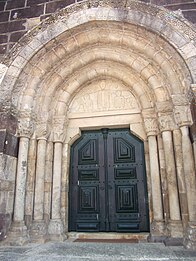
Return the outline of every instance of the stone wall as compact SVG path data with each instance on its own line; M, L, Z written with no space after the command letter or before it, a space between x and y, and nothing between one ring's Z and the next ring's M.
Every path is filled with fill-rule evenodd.
M1 0L0 3L0 61L2 55L6 54L19 39L30 29L36 25L42 20L60 9L77 2L81 2L83 0L16 0L18 1L10 0ZM144 2L162 6L170 10L174 11L178 10L179 14L181 14L181 10L184 17L193 23L196 23L196 4L194 0L141 0Z

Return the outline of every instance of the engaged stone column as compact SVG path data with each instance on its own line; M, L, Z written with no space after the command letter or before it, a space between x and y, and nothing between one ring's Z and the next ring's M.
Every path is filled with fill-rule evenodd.
M182 219L183 226L185 229L188 223L188 206L186 190L185 178L184 173L183 164L182 145L182 140L181 133L180 129L175 129L173 132L174 147L175 153L176 168L177 172L177 177L179 194L180 204Z
M175 160L174 150L173 146L172 133L171 129L173 128L173 124L174 120L171 115L163 115L159 117L160 129L161 127L163 141L165 158L166 166L167 178L169 197L169 203L170 215L169 228L171 236L172 237L177 237L181 238L183 236L183 232L181 218L179 201L178 194L178 189L176 173Z
M186 185L187 191L188 206L189 216L189 221L196 221L196 184L195 173L194 162L193 151L191 143L189 136L189 131L188 126L183 126L181 127L180 127L182 134L182 146L183 160L183 164L184 168Z
M153 221L151 227L152 232L151 230L152 237L161 237L165 236L165 227L163 217L163 209L162 202L161 185L160 178L159 165L158 152L157 141L156 136L158 128L157 127L156 119L150 118L149 119L145 119L145 125L148 138L149 148L150 167L151 179L152 196L153 212Z
M65 239L63 223L61 219L61 187L62 165L62 152L63 144L65 136L64 125L64 117L56 117L54 120L54 128L53 126L54 131L53 136L54 134L54 149L53 170L53 175L52 196L52 208L51 219L49 223L49 229L50 239L55 240L59 240L63 241Z
M191 117L190 106L185 95L183 100L177 96L173 98L175 105L175 113L176 121L180 127L182 135L182 145L183 163L185 179L187 194L189 221L186 232L184 241L184 245L188 248L192 249L196 249L196 186L195 169L193 152L193 148L190 140L189 133L189 127L187 127L191 125Z
M179 129L181 129L182 135L182 144L183 162L184 168L185 178L187 193L188 208L189 218L189 225L187 229L187 232L185 240L185 244L187 248L196 249L196 183L195 172L194 161L193 150L189 136L189 133L188 126L183 126Z
M30 116L25 111L24 116L24 117L19 120L19 134L20 138L19 145L18 162L17 167L17 174L16 183L15 198L13 223L10 232L8 236L8 239L12 245L22 245L27 242L28 242L29 239L27 231L27 227L25 225L24 221L25 199L26 178L27 176L27 162L30 136L32 135L33 129L33 125Z
M46 161L45 163L46 156L47 136L48 136L47 132L47 128L46 124L40 124L42 125L38 125L36 132L38 137L37 140L38 140L37 149L36 173L35 188L34 209L34 219L30 230L31 242L38 242L43 243L46 241L47 237L47 229L46 224L43 218L44 218L44 190L45 192L44 185L45 171Z

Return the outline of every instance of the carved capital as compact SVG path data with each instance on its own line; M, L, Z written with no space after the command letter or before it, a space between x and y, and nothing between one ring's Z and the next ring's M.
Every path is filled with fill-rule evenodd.
M175 130L174 129L175 127L174 120L173 116L170 114L168 115L163 115L159 116L159 126L161 131Z
M189 106L175 106L174 113L175 120L178 125L181 126L188 126L192 124L192 120L190 108Z
M145 127L147 134L147 136L157 135L158 131L158 127L156 118L147 118L145 119L144 120Z
M43 139L47 140L49 136L50 132L49 134L47 123L38 123L37 127L36 128L36 136L39 141L39 139Z
M172 99L174 106L185 106L189 104L189 102L188 98L186 94L175 94L177 95L172 95Z
M21 137L26 137L30 138L33 133L34 127L34 126L33 122L31 118L22 118L18 120L18 135Z
M158 113L168 113L173 111L173 106L171 102L169 101L166 101L162 102L158 102L157 101L156 106Z
M55 116L53 119L53 141L56 142L61 142L63 143L65 139L66 135L66 131L68 123L68 121L66 117L64 116Z
M191 84L191 86L187 94L188 99L190 104L194 104L195 106L196 102L196 84Z
M21 137L26 137L30 138L33 133L34 129L34 117L31 112L32 111L24 110L26 111L21 111L19 112L18 127L18 135Z

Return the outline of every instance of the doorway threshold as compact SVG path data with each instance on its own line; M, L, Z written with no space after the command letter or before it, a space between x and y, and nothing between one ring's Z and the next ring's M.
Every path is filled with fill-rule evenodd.
M148 241L149 233L125 233L105 232L94 233L82 232L70 232L66 235L68 236L68 240L74 242L104 242L108 243L112 242L119 243L147 243Z

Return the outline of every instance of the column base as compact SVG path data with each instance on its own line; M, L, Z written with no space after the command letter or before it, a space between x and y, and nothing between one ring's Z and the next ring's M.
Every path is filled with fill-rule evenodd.
M185 248L193 250L196 250L196 222L190 222L189 221L188 226L186 230L183 245L184 243Z
M44 221L45 220L34 220L30 227L30 233L29 231L30 241L32 243L44 243L46 242L48 238L47 231L47 226Z
M50 220L48 228L49 238L49 240L54 241L63 241L68 238L67 237L64 233L64 230L62 221L59 219L54 219Z
M7 237L5 241L6 246L7 244L13 246L21 246L26 244L29 243L29 236L27 228L23 220L19 222L13 222L11 226L10 231L8 233Z
M148 241L151 242L162 242L166 239L168 235L167 234L166 225L165 227L165 222L163 220L157 221L154 220L151 224L151 232L149 238L148 236Z
M183 229L182 222L181 220L177 221L179 220L175 221L177 220L169 220L168 225L168 232L170 237L175 238L183 238Z

